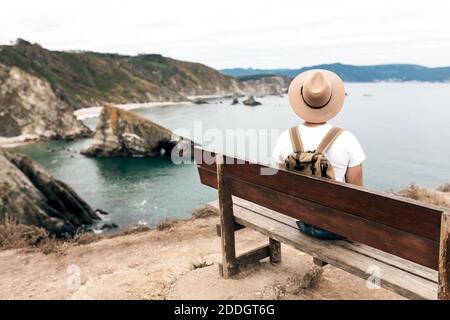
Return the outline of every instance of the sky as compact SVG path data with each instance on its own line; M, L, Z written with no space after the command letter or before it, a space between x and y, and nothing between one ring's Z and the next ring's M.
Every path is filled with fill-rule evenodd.
M373 0L280 0L276 1L258 0L162 0L158 1L144 0L42 0L36 1L14 0L3 0L0 13L0 44L7 44L19 37L54 50L86 50L127 54L156 53L182 60L200 62L218 69L237 67L270 68L295 68L317 64L338 62L359 65L369 65L387 63L412 63L430 66L450 66L450 0Z

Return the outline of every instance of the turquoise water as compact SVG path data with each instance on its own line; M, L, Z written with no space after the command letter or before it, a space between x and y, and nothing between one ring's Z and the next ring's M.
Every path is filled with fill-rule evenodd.
M412 182L428 187L434 187L450 181L450 84L396 83L375 83L371 84L349 84L345 87L348 93L343 112L332 122L353 132L359 139L367 155L365 166L365 181L367 186L380 190L396 190ZM142 158L129 158L91 159L78 154L80 150L89 143L89 139L72 142L48 142L19 147L18 151L28 154L58 178L68 183L92 206L110 212L110 219L123 227L141 222L153 225L165 217L181 218L190 216L191 211L216 197L215 191L201 185L194 165L174 165L169 158L148 159ZM134 110L173 130L186 129L195 140L217 149L263 162L267 162L278 133L300 122L288 106L287 97L273 96L258 99L264 104L257 107L231 106L229 100L218 101L203 105L175 106ZM252 142L231 148L224 147L221 140L215 140L210 137L221 133L225 139L237 133L229 129L253 130L259 135L258 144ZM86 123L91 127L95 126L96 119L87 119ZM267 129L274 130L273 135L263 136Z

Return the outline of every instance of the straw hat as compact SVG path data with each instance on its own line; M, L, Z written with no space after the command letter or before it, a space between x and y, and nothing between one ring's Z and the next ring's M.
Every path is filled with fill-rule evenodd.
M290 104L296 114L305 121L316 123L326 122L336 116L343 107L345 96L345 91L343 82L339 76L333 72L327 70L317 69L302 72L291 82L288 93Z

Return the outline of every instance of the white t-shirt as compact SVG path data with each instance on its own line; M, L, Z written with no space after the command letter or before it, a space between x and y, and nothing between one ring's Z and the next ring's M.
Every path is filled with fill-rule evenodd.
M345 182L345 175L348 167L354 167L361 164L365 159L365 155L360 144L354 135L348 131L344 130L337 138L325 153L325 155L330 162L334 170L336 180L338 181ZM312 151L316 150L322 140L328 132L333 126L329 123L315 127L309 127L302 124L298 126L303 145L306 151ZM280 135L278 139L272 155L276 163L281 164L293 151L293 150L288 129Z

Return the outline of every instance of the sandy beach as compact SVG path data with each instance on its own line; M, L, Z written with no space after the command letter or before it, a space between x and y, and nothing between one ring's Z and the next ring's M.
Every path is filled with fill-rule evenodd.
M0 147L9 148L11 148L26 144L31 143L38 141L40 137L37 135L28 134L24 134L19 136L13 137L0 137Z
M152 102L133 104L119 104L114 106L126 110L131 110L144 108L148 108L166 106L185 105L189 105L193 103L189 101L177 102L169 101L167 102ZM89 118L97 117L100 115L102 108L100 105L95 107L89 107L76 110L74 113L77 119L81 120Z

